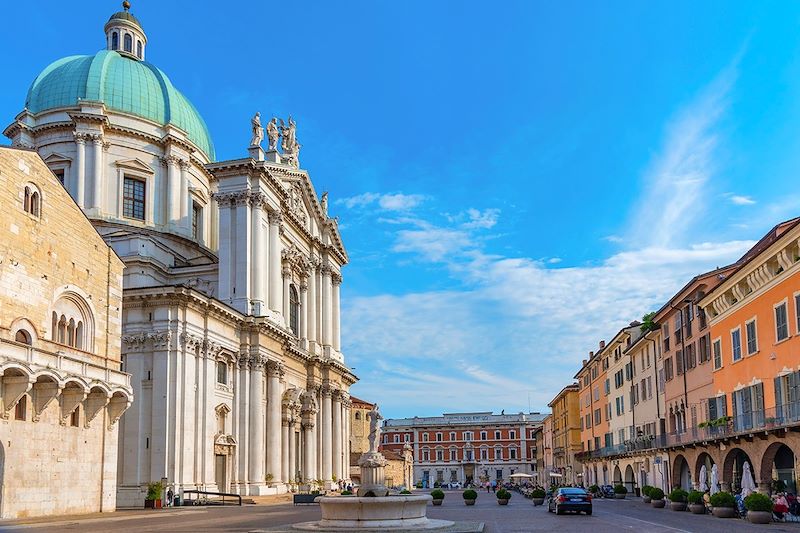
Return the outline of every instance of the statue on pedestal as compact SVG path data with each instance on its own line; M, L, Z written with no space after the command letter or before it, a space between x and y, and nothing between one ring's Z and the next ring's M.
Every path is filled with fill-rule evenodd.
M370 410L367 414L370 424L370 430L368 438L369 444L369 453L377 452L380 439L381 428L380 427L380 420L384 420L379 411L378 404L375 404L372 410Z
M277 151L277 144L280 133L277 124L277 119L273 117L270 121L267 126L268 151Z
M328 216L328 192L326 191L322 193L321 200L321 208L325 217L327 218Z
M257 112L254 116L251 121L252 127L252 136L250 144L251 147L260 147L262 141L264 137L264 131L261 125L260 112Z

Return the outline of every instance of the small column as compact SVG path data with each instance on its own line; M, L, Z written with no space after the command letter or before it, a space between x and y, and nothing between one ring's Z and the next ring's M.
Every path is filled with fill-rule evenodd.
M282 275L283 285L282 289L283 293L283 308L282 312L287 328L290 324L290 287L292 274L290 265L284 264L282 270Z
M263 451L264 447L263 412L263 400L262 391L264 360L262 356L251 356L250 389L250 448L249 452L250 464L250 474L249 479L251 486L250 494L258 494L258 488L254 491L252 487L259 487L264 485L265 478L264 471L264 460Z
M282 415L281 440L281 448L282 452L281 457L281 480L287 482L291 480L289 458L289 437L291 429L290 426L290 415L288 407L284 407L284 411Z
M75 172L75 202L82 208L86 209L85 198L85 149L86 135L82 133L74 133L77 149Z
M218 195L214 195L214 199L218 206L219 212L219 232L218 249L219 263L218 286L218 298L225 303L230 303L232 298L232 292L233 268L235 264L232 257L233 251L233 242L231 208L232 204L230 195Z
M279 243L279 230L282 220L282 216L280 212L271 211L269 214L269 263L268 267L269 275L269 308L277 313L281 313L283 308L282 298L281 277L281 251Z
M332 316L332 344L335 351L341 351L340 342L341 335L340 334L340 287L342 280L341 275L334 273L332 277Z
M327 265L323 265L321 269L322 275L322 344L325 346L331 346L332 330L332 315L331 311L332 305L332 289L331 285L332 277L332 269Z
M93 143L94 158L93 177L93 190L92 207L96 210L96 214L99 215L102 207L103 173L103 139L102 135L95 135L92 137Z
M264 285L264 275L266 268L266 259L264 251L266 237L263 225L263 200L260 196L253 199L251 215L252 219L251 225L252 237L252 244L251 248L252 252L251 263L252 267L251 271L253 291L251 300L252 304L252 313L258 316L263 315L265 308Z
M281 442L281 398L280 379L284 373L283 365L276 361L267 362L268 388L267 443L267 473L272 474L273 478L273 483L280 483L282 462Z
M329 385L325 384L322 388L322 407L321 412L322 434L321 442L322 444L322 479L326 481L331 481L332 469L332 424L331 401L332 390Z
M304 434L303 439L304 444L303 465L303 480L306 482L312 481L316 479L316 443L315 426L316 410L309 410L304 413L304 420L302 426Z
M316 266L312 263L309 269L308 284L308 304L305 310L308 324L307 329L308 338L312 341L317 341L317 322L316 318L317 314L317 297Z
M180 172L180 212L181 226L188 236L190 235L191 229L190 215L191 211L190 206L191 202L189 192L189 177L188 172L189 164L187 160L182 159L178 160Z
M241 353L238 361L239 375L238 392L239 408L238 412L239 418L237 433L239 445L237 447L237 455L239 466L238 476L240 485L240 494L247 494L245 486L249 479L248 463L249 435L249 356L245 353Z
M293 409L289 421L288 444L288 474L286 478L287 482L291 483L295 481L297 475L296 446L296 420L294 411Z
M300 284L301 309L299 314L300 316L300 338L308 340L308 314L309 316L308 307L308 282L307 280Z
M341 406L341 391L335 390L332 395L332 426L333 438L332 442L333 474L337 480L342 480L342 475L341 467L342 465L342 429Z
M169 156L163 159L167 166L167 196L166 209L167 215L166 219L169 226L173 229L179 224L180 218L180 179L178 173L178 158L173 156Z

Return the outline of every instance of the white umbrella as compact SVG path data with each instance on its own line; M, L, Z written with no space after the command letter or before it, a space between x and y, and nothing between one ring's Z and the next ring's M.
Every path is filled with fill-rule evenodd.
M522 473L514 473L516 474L512 474L508 477L515 478L530 478L534 477L530 474Z
M698 489L700 492L704 492L708 490L707 483L706 484L707 476L707 470L705 465L702 465L700 471Z
M713 495L719 491L718 487L719 483L718 478L718 468L716 464L713 464L711 471L711 479L710 494Z
M747 496L751 493L755 491L756 487L753 478L749 462L745 461L743 465L743 472L741 486L742 484L742 496L743 498Z

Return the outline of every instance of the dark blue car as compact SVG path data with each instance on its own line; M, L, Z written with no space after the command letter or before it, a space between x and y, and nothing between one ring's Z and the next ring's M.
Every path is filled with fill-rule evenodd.
M578 513L583 512L588 515L592 515L592 500L587 491L581 488L569 487L563 487L556 490L551 497L548 503L548 512L554 512L558 515L568 512L574 512Z

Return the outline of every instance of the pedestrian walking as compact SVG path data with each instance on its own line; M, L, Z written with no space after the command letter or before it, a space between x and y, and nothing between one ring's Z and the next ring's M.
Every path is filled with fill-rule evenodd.
M167 507L171 507L174 495L172 488L169 488L167 492Z

